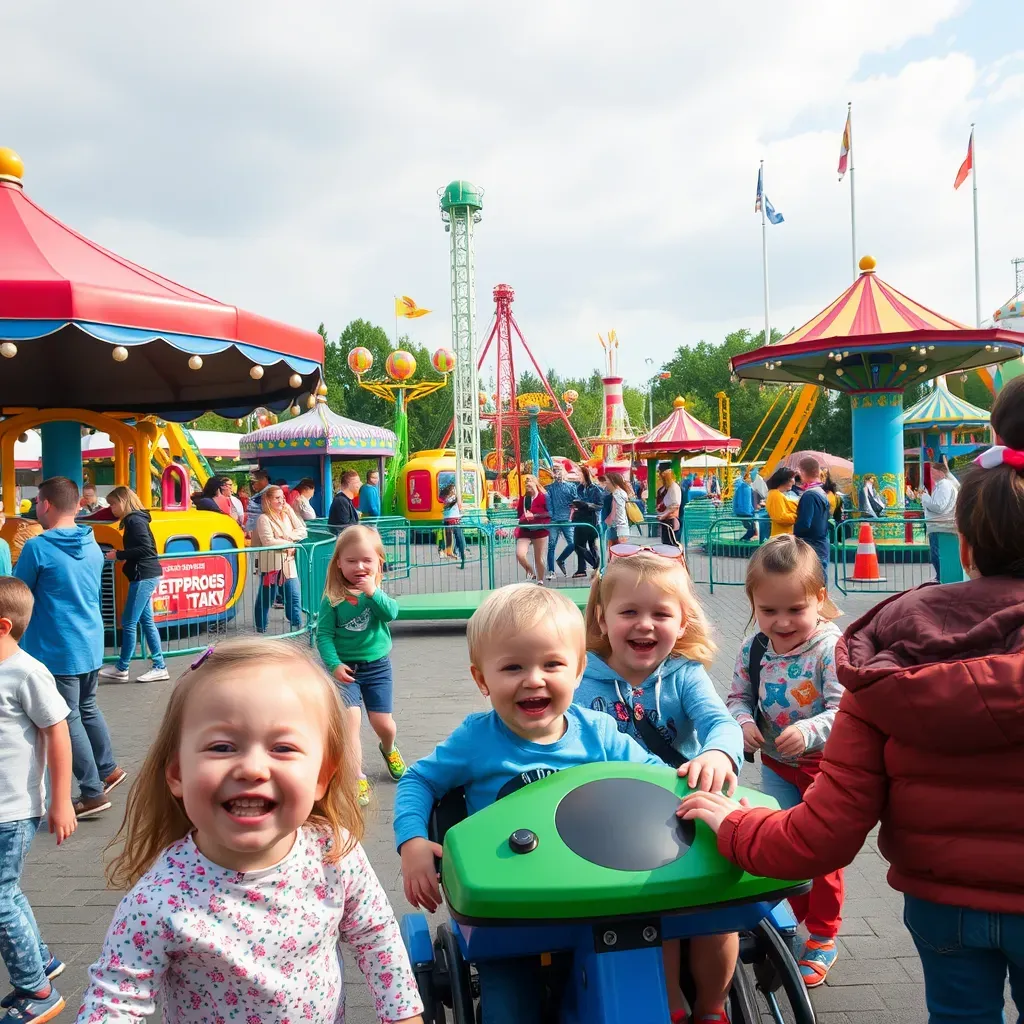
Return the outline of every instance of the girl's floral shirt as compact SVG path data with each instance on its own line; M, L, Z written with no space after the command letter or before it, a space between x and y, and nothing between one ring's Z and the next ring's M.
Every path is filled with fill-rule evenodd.
M378 1019L397 1022L421 1013L422 1005L392 907L359 844L337 862L324 862L332 840L312 828L302 828L288 857L271 868L245 873L227 870L212 863L199 852L190 836L168 847L118 906L99 960L92 966L78 1024L138 1020L155 1014L155 998L162 999L165 1020L174 1024L298 1024L302 1022L343 1022L344 1007L339 944L348 943L374 996Z

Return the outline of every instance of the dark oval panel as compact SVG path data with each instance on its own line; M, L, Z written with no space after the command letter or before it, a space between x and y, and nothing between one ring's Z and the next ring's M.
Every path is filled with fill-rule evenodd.
M579 787L563 797L556 810L555 819L556 830L564 844L580 857L604 867L626 871L649 871L663 866L685 855L694 839L694 823L676 818L680 798L664 788L642 780L614 778L591 781Z

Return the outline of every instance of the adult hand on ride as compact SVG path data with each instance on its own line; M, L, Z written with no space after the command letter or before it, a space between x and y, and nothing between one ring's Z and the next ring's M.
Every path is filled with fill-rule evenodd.
M105 551L104 556L106 560L115 560L117 556L117 550L112 548Z
M723 791L730 795L734 792L737 784L737 775L731 759L722 751L710 750L683 764L678 770L678 776L686 778L691 789L698 789L705 792L716 792Z
M421 907L432 913L441 905L441 898L435 859L442 856L442 846L420 837L408 840L402 846L400 851L405 895L409 903L415 907Z
M736 811L747 811L750 806L745 797L738 802L718 793L709 793L701 792L691 794L683 798L676 813L678 817L684 820L702 820L716 835L727 818Z
M776 751L786 757L798 757L806 751L806 738L797 725L793 724L787 727L778 737L775 742Z
M763 735L754 722L745 722L742 726L745 753L752 753L760 749L764 743L764 739Z
M68 797L61 800L53 799L48 814L49 833L56 835L56 840L58 847L77 830L77 820L72 800Z
M354 682L355 678L354 674L350 668L344 664L339 664L333 671L333 677L342 683L347 684Z

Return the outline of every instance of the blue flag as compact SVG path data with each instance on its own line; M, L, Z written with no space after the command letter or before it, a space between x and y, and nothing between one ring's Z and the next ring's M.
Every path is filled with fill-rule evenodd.
M759 169L758 175L756 199L754 208L755 212L761 212L763 202L765 215L771 224L778 224L784 221L783 215L775 210L770 201L764 192L763 185L763 169Z
M776 211L766 196L764 197L765 213L767 218L771 224L775 225L783 222L784 218L782 214Z

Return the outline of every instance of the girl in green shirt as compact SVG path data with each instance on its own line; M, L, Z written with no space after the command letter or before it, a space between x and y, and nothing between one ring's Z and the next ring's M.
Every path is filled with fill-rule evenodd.
M393 644L387 624L398 616L398 604L380 589L385 556L379 533L364 526L351 525L339 534L328 570L325 589L318 614L317 647L325 665L337 681L346 712L349 744L359 767L358 798L361 807L369 804L370 788L362 766L360 705L365 705L370 724L380 741L379 748L393 780L398 781L407 768L396 744L397 727L393 717L393 678L389 655Z

